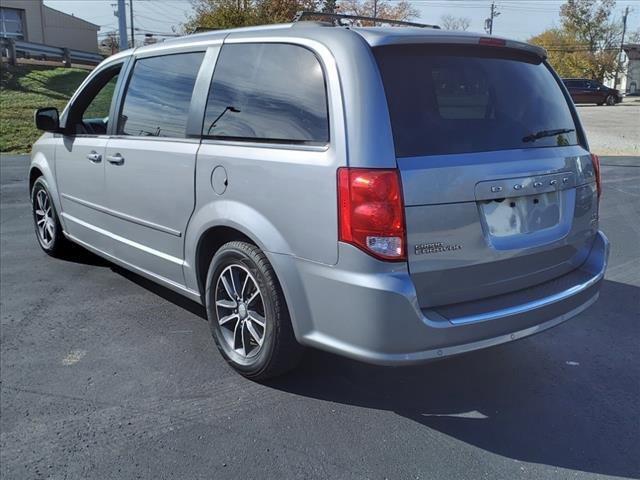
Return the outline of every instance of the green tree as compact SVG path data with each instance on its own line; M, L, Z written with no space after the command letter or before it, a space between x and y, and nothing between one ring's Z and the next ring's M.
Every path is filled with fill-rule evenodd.
M560 13L561 19L561 28L550 29L530 39L530 43L540 45L548 50L550 64L564 77L585 77L601 81L614 78L616 71L620 72L622 68L618 58L618 52L621 39L621 21L612 17L615 6L615 0L568 0L561 7Z
M258 7L260 14L260 19L262 24L279 23L287 23L291 21L297 12L302 10L313 11L319 10L321 4L320 0L259 0Z
M253 2L246 0L198 0L193 3L194 9L194 14L183 25L183 32L190 33L200 29L220 29L259 24L257 11Z
M197 29L220 29L254 25L290 22L297 11L302 10L316 10L320 4L320 0L193 0L194 8L194 13L182 27L185 33L193 32Z
M529 39L529 43L541 46L547 50L548 54L548 61L562 78L572 78L589 76L589 60L587 55L576 36L562 29L555 29L550 29L536 36Z
M616 4L615 0L568 0L560 9L562 29L568 36L576 41L578 45L574 50L583 52L585 61L584 72L585 76L601 81L613 77L620 67L617 55L621 38L622 29L621 22L613 18L613 12Z

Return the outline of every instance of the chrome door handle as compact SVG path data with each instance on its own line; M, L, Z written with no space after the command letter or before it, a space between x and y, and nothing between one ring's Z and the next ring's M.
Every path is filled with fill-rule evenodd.
M121 156L121 154L117 153L115 155L106 157L108 162L115 165L122 165L124 162L124 157Z
M96 152L95 151L91 151L90 153L86 155L86 158L90 160L91 162L96 163L100 163L102 159L102 156Z

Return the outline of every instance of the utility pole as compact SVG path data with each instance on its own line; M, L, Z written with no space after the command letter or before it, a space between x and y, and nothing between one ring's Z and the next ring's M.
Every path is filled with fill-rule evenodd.
M133 0L129 0L130 14L130 22L131 42L131 47L133 48L135 47L134 32L134 23L133 4Z
M119 29L119 39L120 51L126 50L128 47L126 27L126 19L125 0L118 0L117 6L118 8L117 13Z
M486 19L485 22L485 30L487 33L491 35L493 31L493 24L494 18L500 15L500 12L498 12L497 7L495 3L495 1L492 1L490 9L490 18Z
M629 6L626 6L625 13L623 17L623 26L621 42L619 51L618 56L618 63L616 66L613 89L616 89L618 82L618 76L621 65L622 54L623 52L625 33L626 35L627 20L629 12Z
M378 0L373 0L373 15L374 21L373 25L374 27L377 26L377 22L374 20L377 18L377 14Z

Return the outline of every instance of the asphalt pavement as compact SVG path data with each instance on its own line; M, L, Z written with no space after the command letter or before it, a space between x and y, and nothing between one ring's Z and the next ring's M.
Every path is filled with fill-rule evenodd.
M599 301L585 313L545 333L510 344L408 369L373 367L313 350L294 373L263 385L249 381L232 372L216 351L201 307L87 253L65 260L52 259L40 251L34 237L26 184L28 157L3 156L0 162L0 346L0 476L4 479L197 479L351 479L577 479L640 476L640 192L640 157L602 157L604 185L600 224L612 243L611 262Z
M601 155L629 155L640 156L640 96L624 97L623 103L612 106L598 106L594 104L582 104L577 106L577 110L583 125L588 133L589 145L592 151Z

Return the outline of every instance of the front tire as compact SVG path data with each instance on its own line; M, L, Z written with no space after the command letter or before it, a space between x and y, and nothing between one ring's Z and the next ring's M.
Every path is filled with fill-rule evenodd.
M609 106L614 106L616 102L615 103L615 99L613 95L608 95L606 98L606 105Z
M303 348L296 341L283 293L272 268L263 252L255 246L245 242L233 241L222 246L212 259L207 276L206 293L206 308L212 334L219 350L227 362L243 376L256 380L263 380L282 374L296 366Z
M61 225L46 182L43 177L38 177L34 183L31 193L32 212L36 236L39 244L43 251L49 255L55 257L61 257L68 253L72 245L64 236Z

